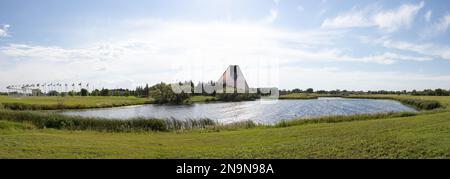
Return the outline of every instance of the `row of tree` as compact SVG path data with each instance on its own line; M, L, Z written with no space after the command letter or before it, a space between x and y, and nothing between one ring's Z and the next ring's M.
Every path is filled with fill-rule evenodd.
M293 93L313 93L320 94L341 95L362 94L381 94L390 95L388 94L395 95L405 95L426 96L450 96L450 90L440 89L434 89L436 90L428 89L420 91L418 90L406 91L408 90L394 91L381 90L375 91L356 91L338 90L340 89L334 90L321 90L315 91L311 88L309 88L305 90L300 89L286 90L280 90L280 95L285 95Z
M261 94L260 90L255 94L243 93L245 94L232 93L216 94L216 92L209 93L203 87L207 85L214 86L217 84L212 81L205 83L199 83L196 85L191 81L179 82L180 85L190 85L191 92L178 94L174 93L170 84L160 83L150 87L147 83L145 86L137 86L134 90L126 89L108 89L104 88L91 91L83 87L80 91L61 92L56 90L51 90L44 93L39 90L34 90L32 95L41 96L117 96L132 96L144 98L152 97L159 103L181 103L193 96L212 96L221 101L232 101L251 100L259 98ZM420 91L418 90L408 91L404 90L400 91L389 91L385 90L373 91L351 91L335 89L337 90L319 90L315 91L312 87L304 90L296 88L292 90L279 90L279 95L285 95L293 93L308 93L338 95L365 94L385 94L427 96L450 96L450 90L440 89L428 89ZM0 93L0 95L6 95L9 93ZM12 94L15 92L11 92L8 94Z

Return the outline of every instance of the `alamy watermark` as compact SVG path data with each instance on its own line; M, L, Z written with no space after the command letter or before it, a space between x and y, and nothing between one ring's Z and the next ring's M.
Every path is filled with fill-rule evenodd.
M210 95L217 94L259 94L263 102L272 102L278 100L279 94L278 86L279 82L279 66L278 61L269 61L271 62L260 63L256 63L252 65L247 65L243 66L237 65L215 65L215 68L207 68L204 66L196 64L200 64L204 62L193 63L186 65L176 67L177 71L177 75L174 75L175 81L182 81L177 79L196 79L200 81L216 76L220 76L218 80L209 80L209 82L201 82L194 84L192 81L175 83L171 84L172 91L177 94L185 93L186 94L206 94ZM211 69L220 69L216 66L222 66L222 69L227 69L221 74L210 74L204 72L206 71L213 71Z

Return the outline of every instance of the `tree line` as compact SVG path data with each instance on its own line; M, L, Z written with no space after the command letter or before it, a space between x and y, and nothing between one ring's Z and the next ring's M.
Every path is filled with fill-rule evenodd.
M363 95L374 94L395 95L403 95L424 96L450 96L450 90L441 89L437 89L433 90L432 89L418 90L406 91L408 90L394 91L383 90L373 91L358 91L338 90L340 89L332 90L319 90L315 91L313 88L309 88L305 90L300 89L296 88L297 89L289 90L281 90L279 91L280 95L285 95L295 93L327 94L332 95Z
M134 89L112 89L104 88L91 91L87 89L83 88L78 91L60 92L56 90L51 90L45 93L45 94L39 90L35 90L32 95L37 96L126 96L124 97L133 96L143 98L147 98L151 97L155 99L157 103L181 103L186 102L186 100L193 96L213 96L216 100L223 101L233 101L254 100L260 98L262 95L258 88L257 93L245 93L241 94L237 93L223 93L217 94L215 91L208 94L204 88L205 84L213 86L217 84L212 81L205 83L199 83L195 84L191 81L186 81L178 83L181 84L190 86L191 91L187 93L175 94L172 90L171 85L162 82L158 84L151 86L147 84L144 86L138 86ZM437 89L415 90L409 91L405 90L397 91L380 90L376 91L352 91L335 89L337 90L314 90L313 88L301 89L295 88L297 89L288 90L284 89L279 91L279 95L285 95L295 93L325 94L332 95L365 95L369 94L402 95L427 96L450 96L450 90L442 89ZM13 95L19 92L11 92L9 93L0 93L0 95Z

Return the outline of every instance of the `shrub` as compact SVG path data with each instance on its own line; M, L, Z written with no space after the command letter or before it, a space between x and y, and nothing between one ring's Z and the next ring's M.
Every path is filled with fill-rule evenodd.
M184 130L199 128L209 128L218 124L210 119L203 119L195 120L191 119L187 120L180 120L170 119L166 120L160 119L152 119L138 118L127 120L117 120L97 118L86 118L74 116L69 116L53 113L46 113L27 111L0 110L0 118L3 120L7 120L17 122L25 122L30 123L39 128L52 128L57 129L80 130L86 130L109 131L118 132L141 131L161 131Z
M430 110L442 107L440 103L437 101L428 101L413 99L408 99L404 100L400 100L402 103L413 106L419 109L426 110Z
M400 117L408 117L417 115L417 113L409 112L400 112L396 113L392 113L370 114L362 114L358 115L342 116L328 116L309 119L304 119L290 120L288 121L284 120L276 124L275 123L275 127L287 127L306 124L317 123L330 123L347 122L354 121L367 120L382 119Z

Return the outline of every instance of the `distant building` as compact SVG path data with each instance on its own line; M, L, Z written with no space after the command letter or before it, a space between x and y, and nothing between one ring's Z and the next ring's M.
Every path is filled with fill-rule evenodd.
M239 66L237 65L230 65L217 82L219 91L222 91L228 93L232 93L236 92L241 93L245 93L249 91L249 86Z
M31 95L34 96L42 96L43 93L42 92L40 89L32 89L31 91Z

